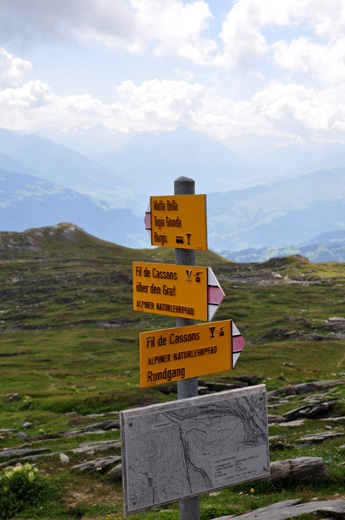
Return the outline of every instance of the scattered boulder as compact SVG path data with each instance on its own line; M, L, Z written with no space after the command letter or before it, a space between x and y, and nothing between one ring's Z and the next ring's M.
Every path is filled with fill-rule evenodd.
M160 392L166 395L175 394L177 394L177 385L175 384L171 384L173 385L161 385L158 387L157 387Z
M331 317L326 321L326 325L325 328L327 328L331 330L340 331L341 331L345 330L345 318L337 317Z
M41 453L49 451L49 449L45 448L38 449L28 448L20 448L18 449L6 449L0 452L0 458L21 457L21 456L30 455Z
M322 457L298 457L300 458L271 462L270 467L271 475L265 480L273 481L282 480L288 478L295 478L301 480L309 479L314 480L321 480L328 477Z
M115 466L107 473L107 476L111 477L112 480L116 480L120 478L122 478L122 464L119 464Z
M271 505L236 517L242 520L284 520L290 518L297 517L303 514L317 512L326 513L330 513L338 518L345 518L345 500L339 499L340 500L317 501L301 504L301 499L289 500ZM230 520L234 515L228 515L212 519L215 520Z
M10 402L18 398L19 397L19 393L15 393L13 394L9 397L7 398L6 402Z
M303 425L305 421L302 419L298 419L300 420L297 420L285 422L280 423L280 426L287 427L298 427Z
M284 443L281 439L281 436L277 435L273 436L269 436L269 447L270 451L286 449L294 447L292 446L294 445Z
M333 407L337 399L333 399L328 401L319 402L294 409L287 412L282 416L288 421L296 419L300 417L310 419L314 419L319 417L323 415Z
M286 419L282 416L277 415L273 414L269 414L267 415L268 419L268 424L274 424L279 423L286 422Z
M214 392L218 392L227 390L231 390L239 388L242 388L243 386L247 386L247 384L239 383L231 383L211 382L200 382L199 380L199 384L201 384L209 390Z
M15 429L0 429L0 435L2 434L6 435L10 435L15 432Z
M61 462L65 463L69 463L70 459L69 458L66 454L62 453L59 454Z
M97 429L93 430L92 429L87 431L82 430L62 431L59 432L59 435L66 437L78 436L92 434L104 434L104 430L103 429L95 430Z
M25 432L20 431L14 435L16 438L25 439L29 437L29 435Z
M119 429L120 425L119 420L114 419L110 419L105 421L86 426L81 429L82 432L89 432L95 430L103 430L105 431L113 429Z
M83 471L88 470L96 470L98 471L103 470L123 460L121 456L108 456L110 457L99 458L93 459L95 460L87 461L85 462L72 467L72 469Z
M316 443L321 442L325 440L340 437L345 435L345 433L325 432L321 433L318 433L306 435L297 440L300 442L307 442Z
M250 386L257 385L260 380L260 376L254 375L245 375L241 376L238 376L234 377L234 379L245 383Z
M121 447L121 443L119 442L112 442L110 443L94 444L82 446L78 448L73 449L72 452L75 453L94 453L95 451L106 450L110 448L115 449L120 449Z
M312 382L300 383L293 385L289 385L285 387L271 391L267 393L268 399L278 396L282 394L289 395L299 395L311 393L320 390L324 390L338 385L345 384L345 379L340 380L314 381Z
M345 422L345 416L341 416L337 417L330 417L319 419L323 421L336 422Z

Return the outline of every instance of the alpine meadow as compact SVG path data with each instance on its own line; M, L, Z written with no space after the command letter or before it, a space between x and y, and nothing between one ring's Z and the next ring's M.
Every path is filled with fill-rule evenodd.
M54 519L77 518L102 520L122 518L121 451L118 414L120 410L176 400L176 383L139 388L138 332L174 327L174 318L132 311L132 261L141 261L173 263L173 250L163 248L140 250L130 249L97 239L74 225L66 223L50 227L29 230L23 233L2 232L0 236L1 262L1 448L2 469L27 464L37 468L44 483L39 501L16 502L11 510L1 489L2 518ZM227 295L216 316L217 320L233 318L247 342L241 357L233 370L205 376L199 380L199 395L263 383L267 386L271 469L273 477L275 461L291 461L311 457L323 466L321 473L315 468L304 476L298 473L236 486L201 497L201 519L239 514L290 499L299 499L306 503L343 498L345 491L344 443L345 389L345 360L343 342L345 337L344 294L344 265L336 263L312 263L300 255L274 259L263 263L237 264L208 251L197 253L197 264L211 266ZM134 515L135 519L179 519L178 503ZM314 513L303 513L298 517L304 520L315 517Z

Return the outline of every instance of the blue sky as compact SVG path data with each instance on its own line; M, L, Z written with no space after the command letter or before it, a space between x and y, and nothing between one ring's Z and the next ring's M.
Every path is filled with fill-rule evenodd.
M34 133L74 145L89 136L117 141L140 132L164 131L183 126L206 134L233 147L242 146L254 139L271 140L279 146L296 143L302 146L323 146L332 142L345 143L345 98L343 85L345 77L345 2L341 0L195 0L2 0L0 4L0 127L28 133Z

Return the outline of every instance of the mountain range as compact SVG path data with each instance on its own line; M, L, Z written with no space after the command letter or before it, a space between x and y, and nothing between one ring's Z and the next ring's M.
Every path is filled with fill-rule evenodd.
M329 163L340 166L305 171L297 167L284 175L272 176L272 172L265 178L263 161L258 167L225 146L199 134L182 130L174 132L136 136L120 147L99 156L96 161L55 142L32 135L23 135L7 130L0 130L0 231L22 231L30 227L40 227L68 221L74 223L97 237L129 247L148 247L149 241L142 222L150 195L173 194L173 180L182 175L194 178L196 182L196 193L207 193L208 240L210 249L224 253L229 259L236 252L250 249L261 250L253 253L253 259L277 254L271 249L280 248L278 252L288 251L298 243L303 248L320 235L344 230L345 168L341 163L340 150L337 146ZM247 253L240 253L236 258L244 257L249 262Z
M142 220L135 216L127 209L112 209L105 202L101 204L90 197L69 189L61 187L35 176L21 173L12 173L0 168L0 213L1 231L22 231L29 228L35 228L47 226L67 221L72 222L93 234L108 241L117 242L128 247L144 247L147 243L147 234L142 225Z
M237 262L249 263L256 262L264 262L272 258L283 257L294 255L299 255L307 258L312 262L345 262L345 230L321 234L305 244L294 244L284 247L277 247L249 248L233 252L228 250L221 251L221 255L230 260Z

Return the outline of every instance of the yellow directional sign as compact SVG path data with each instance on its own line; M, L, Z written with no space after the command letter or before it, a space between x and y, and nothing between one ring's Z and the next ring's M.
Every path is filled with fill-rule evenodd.
M224 294L211 268L195 266L133 262L133 309L139 311L193 319L204 321L209 321L224 298Z
M140 333L140 386L145 387L199 376L232 369L233 365L232 349L233 337L232 320L225 320L216 322L162 330ZM238 334L238 330L234 327Z
M198 250L207 250L207 229L206 206L206 195L174 195L172 196L163 196L159 197L155 196L150 198L150 205L145 216L145 225L151 236L151 245Z

